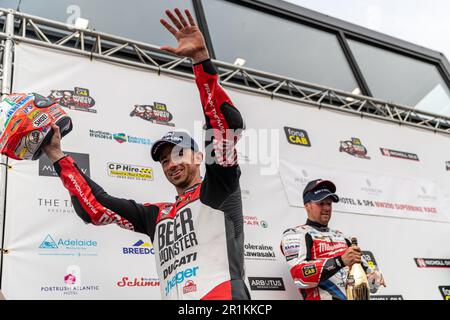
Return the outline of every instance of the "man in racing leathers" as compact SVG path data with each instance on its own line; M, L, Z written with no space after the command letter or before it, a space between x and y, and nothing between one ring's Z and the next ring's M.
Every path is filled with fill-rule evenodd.
M306 224L285 231L281 243L281 249L290 267L290 272L303 300L346 300L346 285L349 268L355 263L361 263L367 274L371 293L375 293L381 285L385 285L381 273L377 270L372 270L361 256L361 250L357 247L351 247L351 242L339 231L328 228L328 223L331 217L332 209L332 202L338 202L340 198L335 194L336 186L330 181L318 179L308 183L303 192L303 199L308 217Z
M55 136L44 149L65 186L69 191L76 212L85 222L100 225L115 223L124 228L148 235L153 243L162 299L251 299L244 281L243 228L242 203L239 182L240 172L234 147L244 126L242 117L218 82L218 74L209 56L204 39L188 10L186 14L188 22L180 11L176 9L177 18L170 10L166 11L175 28L161 18L161 22L178 40L178 48L161 47L161 49L193 60L193 69L206 121L206 172L203 181L200 176L200 167L203 157L196 143L187 133L178 131L170 132L153 144L151 152L153 160L160 162L165 176L176 188L178 195L174 203L139 204L132 200L119 199L108 195L102 188L80 171L72 158L62 154L58 129L54 126Z

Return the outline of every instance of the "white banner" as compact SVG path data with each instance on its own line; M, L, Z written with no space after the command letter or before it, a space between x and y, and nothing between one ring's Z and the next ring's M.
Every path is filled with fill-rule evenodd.
M400 296L405 299L443 299L438 287L450 285L450 273L446 267L435 268L450 258L450 202L450 164L449 137L425 131L315 108L240 91L227 89L233 101L241 112L248 128L238 147L242 171L241 184L244 212L246 279L254 299L298 299L300 295L295 288L286 262L279 248L283 231L306 221L301 195L306 182L318 178L330 179L336 183L342 201L335 205L330 227L358 237L361 248L371 253L385 276L388 287L379 291L380 296ZM201 145L201 131L195 130L204 120L196 87L193 81L94 60L68 53L18 43L16 47L13 90L17 92L35 92L58 99L73 119L74 129L62 142L64 150L72 155L82 170L110 194L144 203L173 201L176 193L165 177L159 165L150 159L150 144L169 130L182 128L190 131ZM9 252L4 259L2 289L7 299L160 299L152 246L146 235L126 231L114 225L101 227L84 224L72 208L69 195L45 158L38 161L12 161L8 179L5 245Z

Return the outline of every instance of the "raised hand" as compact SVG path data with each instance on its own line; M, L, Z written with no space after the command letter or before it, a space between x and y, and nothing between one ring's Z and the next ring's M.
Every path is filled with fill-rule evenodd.
M203 35L196 24L189 10L184 10L189 23L186 20L178 8L174 10L177 17L169 10L164 11L174 25L173 26L163 19L160 20L161 24L177 39L178 47L174 48L169 46L162 46L160 49L179 56L191 58L194 64L205 60L209 58L209 55Z
M53 163L65 156L62 150L61 149L61 134L60 129L57 125L53 124L51 126L54 131L54 133L51 139L47 144L43 146L43 150L47 155L51 162Z

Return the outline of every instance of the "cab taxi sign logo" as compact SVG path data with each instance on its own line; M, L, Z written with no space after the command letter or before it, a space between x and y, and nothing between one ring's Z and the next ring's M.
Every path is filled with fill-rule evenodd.
M309 147L311 147L311 143L307 133L305 130L288 127L284 127L284 129L288 142L291 144Z
M439 286L439 289L442 295L444 300L446 300L450 301L450 286Z
M308 266L306 266L302 268L302 272L305 277L309 277L317 273L317 269L316 266L312 265Z

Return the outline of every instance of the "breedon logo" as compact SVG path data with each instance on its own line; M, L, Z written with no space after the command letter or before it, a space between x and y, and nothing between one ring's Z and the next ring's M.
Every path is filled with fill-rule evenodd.
M147 255L151 254L153 255L155 254L154 249L150 243L139 240L134 244L130 247L123 247L123 254L127 254L127 255L131 254L136 255Z

